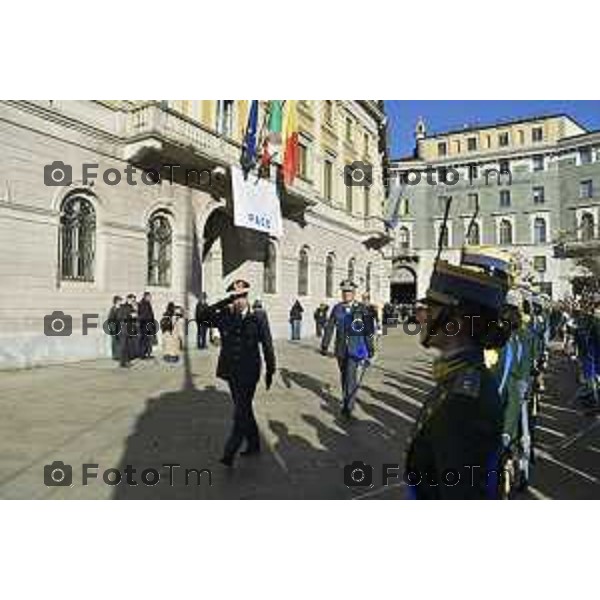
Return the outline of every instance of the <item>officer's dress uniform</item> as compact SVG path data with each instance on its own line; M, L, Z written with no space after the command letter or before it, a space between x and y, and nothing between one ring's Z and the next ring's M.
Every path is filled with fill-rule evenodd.
M498 497L498 470L500 457L503 409L496 378L486 366L484 358L484 340L471 337L462 341L461 346L450 348L434 363L433 376L436 385L426 399L415 424L407 449L405 478L411 496L418 499L488 499ZM459 316L463 306L486 308L486 313L498 315L506 295L507 285L505 281L480 271L439 261L434 268L425 303L442 308L439 318L444 320L444 310L450 311L446 315ZM441 330L436 332L434 327L426 329L433 335L445 335Z
M406 457L406 474L410 492L416 499L460 499L495 498L497 494L497 461L502 429L502 407L498 396L496 380L484 365L483 351L469 349L438 360L434 366L435 387L425 401L413 430Z
M221 346L216 375L228 383L234 406L233 426L224 450L224 460L231 462L245 439L247 453L259 452L260 444L259 433L252 407L252 402L261 371L261 357L259 346L261 346L267 372L272 374L275 370L275 357L270 329L265 311L254 311L248 307L243 313L235 311L228 306L231 302L231 298L227 298L200 311L199 317L203 321L208 321L211 326L218 328L221 339Z
M353 410L357 389L357 373L359 364L373 356L374 352L374 344L373 340L374 326L371 313L365 305L355 300L350 303L339 302L332 309L324 331L321 347L321 352L326 353L332 338L335 332L335 344L334 351L338 364L343 398L342 407L345 412L349 412Z

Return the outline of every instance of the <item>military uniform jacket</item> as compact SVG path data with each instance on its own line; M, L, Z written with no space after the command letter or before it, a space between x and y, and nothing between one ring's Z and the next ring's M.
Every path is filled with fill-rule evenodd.
M334 306L331 311L325 327L322 343L322 350L327 351L335 332L335 345L334 352L337 357L342 359L348 356L352 345L357 343L360 337L366 345L369 357L373 355L374 351L373 335L374 331L374 325L372 315L368 308L363 303L355 302L350 304L339 303ZM360 321L364 322L364 329L360 331ZM354 331L352 328L352 322L356 323Z
M405 479L409 485L410 494L419 499L478 499L495 498L497 494L497 471L502 429L502 408L495 379L483 364L483 353L469 353L439 362L433 370L437 384L425 401L416 423L407 449Z
M259 346L261 346L267 372L275 372L275 357L270 329L266 313L262 310L256 311L248 309L245 314L237 313L227 306L231 302L228 298L200 311L200 321L208 322L212 326L218 328L221 336L221 346L216 375L220 378L226 380L234 380L238 383L252 385L256 383L260 377L261 367L261 356Z

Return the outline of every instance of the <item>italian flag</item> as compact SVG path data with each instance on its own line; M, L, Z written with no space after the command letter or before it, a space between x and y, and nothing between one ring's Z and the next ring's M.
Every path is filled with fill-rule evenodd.
M297 100L289 100L285 102L283 114L282 139L283 147L283 159L282 166L284 183L288 186L292 184L297 173L299 157L298 144L299 137L298 132Z

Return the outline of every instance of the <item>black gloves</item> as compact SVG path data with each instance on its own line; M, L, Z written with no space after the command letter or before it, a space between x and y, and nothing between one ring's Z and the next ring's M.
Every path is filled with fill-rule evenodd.
M273 379L273 372L271 371L267 371L266 373L266 377L265 382L266 384L266 388L268 391L271 387Z

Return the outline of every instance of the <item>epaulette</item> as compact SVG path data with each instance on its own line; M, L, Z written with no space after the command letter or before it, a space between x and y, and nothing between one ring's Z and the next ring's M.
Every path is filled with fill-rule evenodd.
M449 394L454 395L454 394L473 398L479 398L481 387L481 372L477 369L469 369L458 373L452 380L449 387Z

